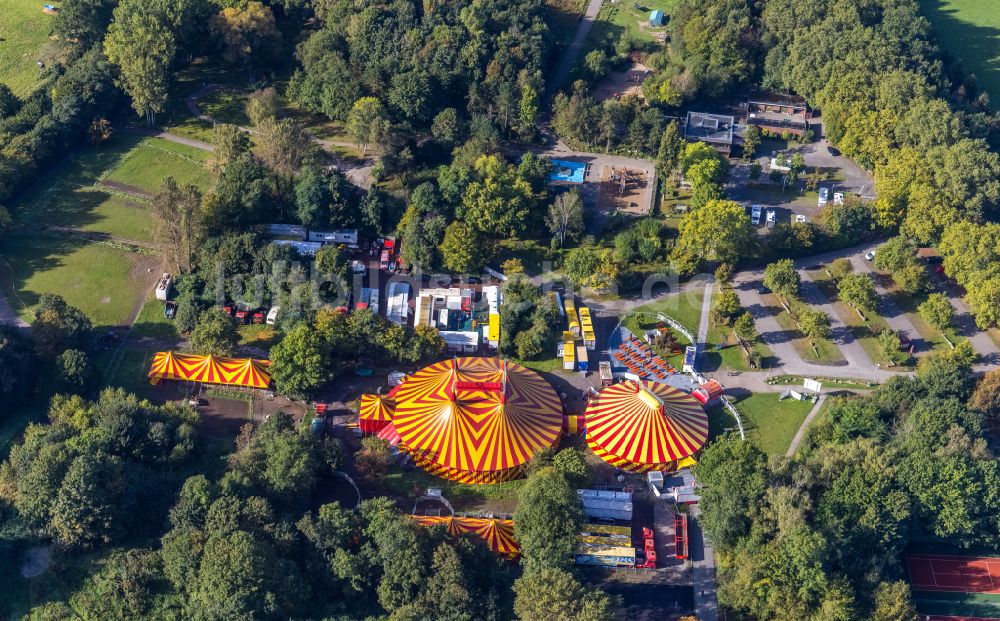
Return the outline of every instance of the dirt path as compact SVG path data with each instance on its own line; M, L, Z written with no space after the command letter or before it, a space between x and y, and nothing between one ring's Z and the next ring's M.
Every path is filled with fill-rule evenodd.
M819 412L825 402L827 395L823 394L819 398L802 423L800 427L797 431L786 453L786 457L793 457L799 445L803 438L808 427Z
M587 37L602 7L603 0L589 0L586 10L579 23L573 40L564 53L556 70L548 85L548 94L550 99L567 79Z
M150 201L153 197L153 195L137 187L115 181L103 180L99 182L100 186L114 190L145 201Z
M72 227L52 226L46 226L44 230L62 233L84 238L91 241L104 242L115 242L149 250L158 251L159 247L155 244L148 242L138 241L114 236L104 233L93 231L88 231Z

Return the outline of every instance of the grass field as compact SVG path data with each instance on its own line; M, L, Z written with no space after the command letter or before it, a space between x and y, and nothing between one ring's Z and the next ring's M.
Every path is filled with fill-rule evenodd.
M767 453L774 455L784 455L797 431L813 405L810 401L799 401L792 399L779 400L777 393L758 393L744 398L734 404L740 413L751 440Z
M995 2L987 0L920 0L921 9L930 21L943 48L961 61L967 74L975 74L979 86L989 94L994 110L1000 109L1000 12Z
M699 326L704 295L704 287L699 284L690 290L666 296L660 300L635 308L633 312L654 314L662 313L677 321L695 335Z
M167 176L172 176L180 183L193 183L206 190L211 178L202 163L207 156L204 152L160 139L124 134L116 137L111 143L98 148L86 147L79 151L65 169L38 191L13 208L16 224L21 231L35 232L39 223L102 233L134 241L150 241L152 237L146 199L141 194L153 194ZM130 194L131 190L123 190L105 183L133 187L140 195Z
M160 139L123 134L99 148L83 147L60 173L14 208L15 228L0 250L6 263L0 271L0 283L11 302L26 320L31 318L31 309L42 293L59 293L71 304L83 310L96 325L120 325L131 320L155 279L159 262L158 257L132 252L118 241L98 242L64 231L39 231L45 226L99 233L136 242L149 242L152 238L147 195L155 191L168 175L183 183L193 183L205 189L211 180L202 164L206 153Z
M134 187L151 194L157 192L166 176L172 176L179 185L193 184L203 189L209 186L211 179L209 171L203 165L208 156L208 152L185 145L179 144L156 138L146 138L125 154L115 168L108 171L104 177L105 181L119 183Z
M26 95L38 86L40 72L36 65L43 47L47 42L55 16L42 13L41 8L42 3L35 0L5 0L0 6L0 66L0 80L20 96Z
M125 250L72 237L57 237L45 235L31 238L28 244L23 237L12 237L3 248L6 264L0 272L0 284L11 303L25 320L31 320L33 308L42 293L56 293L63 296L69 304L80 309L98 326L121 325L129 321L142 298L157 276L140 267L146 263L158 264L158 260Z

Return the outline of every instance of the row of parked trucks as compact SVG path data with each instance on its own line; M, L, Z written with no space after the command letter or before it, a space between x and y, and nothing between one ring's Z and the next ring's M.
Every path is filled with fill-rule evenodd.
M587 373L589 369L588 350L596 349L596 337L589 308L584 306L577 307L572 297L568 297L563 301L557 292L553 292L562 315L566 317L568 329L563 333L562 345L563 369L568 370L578 369L581 373Z

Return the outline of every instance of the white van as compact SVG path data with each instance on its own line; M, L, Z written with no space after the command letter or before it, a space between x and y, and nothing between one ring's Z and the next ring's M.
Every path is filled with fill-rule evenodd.
M752 224L756 226L760 224L762 209L761 205L752 205L751 210L751 220Z
M825 187L819 188L819 195L818 202L819 206L825 205L829 200L829 188Z
M278 314L280 310L280 306L275 306L270 309L268 313L265 321L266 325L275 325Z

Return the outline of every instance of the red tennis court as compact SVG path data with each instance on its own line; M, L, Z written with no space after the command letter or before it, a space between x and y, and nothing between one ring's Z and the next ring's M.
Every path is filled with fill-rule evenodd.
M905 559L912 586L915 590L942 591L973 593L1000 593L1000 558L992 557L971 557L944 555L906 554Z

